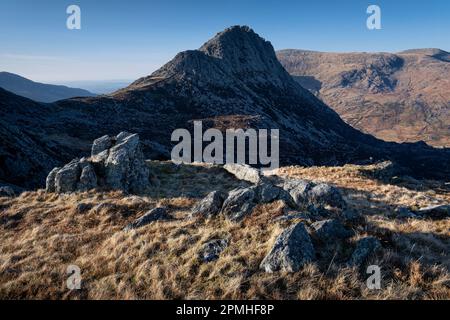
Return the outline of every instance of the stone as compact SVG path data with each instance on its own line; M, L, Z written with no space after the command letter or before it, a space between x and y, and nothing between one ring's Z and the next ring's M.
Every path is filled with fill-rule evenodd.
M86 191L97 188L97 177L94 168L91 163L85 162L87 163L83 163L81 173L77 187L77 190L84 191Z
M93 205L89 203L86 203L82 202L78 204L77 205L75 209L76 212L82 214L80 213L84 213L92 209Z
M258 186L258 200L262 203L269 203L274 201L277 200L282 190L282 189L269 183L263 183L259 185Z
M343 221L346 223L354 224L363 223L365 220L364 216L363 216L358 212L354 210L350 209L347 209L343 211L341 215Z
M417 214L424 217L429 217L438 219L448 217L450 217L450 205L435 205L423 208L422 208L414 212Z
M382 247L380 241L373 237L366 237L361 239L357 242L356 247L348 263L351 266L359 266L363 264L369 257Z
M214 191L209 193L205 198L195 205L191 212L191 217L200 216L208 218L216 215L220 212L225 199L226 199L227 195L226 193L219 191Z
M55 168L51 170L46 179L46 191L49 192L54 192L56 191L56 187L55 183L56 175L61 168L59 167L55 167Z
M303 223L299 223L289 227L278 236L274 245L268 254L263 260L259 267L269 273L272 273L277 271L292 272L298 272L302 266L309 262L314 260L315 256L315 251L308 233Z
M223 167L224 169L234 175L237 179L246 181L250 182L254 184L258 184L261 180L261 175L259 170L243 164L225 164Z
M117 143L109 150L109 154L104 164L105 168L105 178L106 184L110 189L123 190L132 193L143 193L149 186L149 170L145 162L144 157L139 142L139 136L136 134L131 134L123 132L116 137Z
M15 192L12 187L6 186L1 186L0 189L0 197L15 197Z
M79 164L79 160L74 158L70 163L66 165L56 172L55 179L55 192L60 193L65 193L72 192L76 190L77 185L81 171Z
M292 198L295 204L300 207L307 205L309 202L308 196L308 192L312 189L314 185L310 182L305 180L295 179L289 179L284 181L282 188L288 192Z
M320 183L311 188L308 192L308 198L310 203L317 205L327 205L338 208L343 208L347 205L340 192L337 188L325 183Z
M405 207L398 207L395 211L395 216L398 220L399 219L418 218L419 216L412 212L409 208Z
M314 231L314 235L323 242L332 242L336 240L340 240L348 238L355 234L351 231L346 229L342 223L335 219L329 219L327 220L319 221L312 224L311 226Z
M201 248L198 255L199 255L199 259L203 261L204 262L210 262L215 260L219 258L220 253L228 246L229 242L227 239L214 239L205 243Z
M106 150L110 149L113 145L113 140L110 136L106 135L94 140L91 150L91 156L95 156Z
M225 200L221 211L227 219L231 220L236 222L242 220L246 215L250 214L255 205L256 195L255 191L256 187L250 187L248 188L243 188L235 189L229 192L228 198Z
M174 218L169 214L167 213L167 209L164 207L158 207L149 211L139 218L125 227L125 230L137 229L153 222L158 221L164 221L171 220Z
M68 192L85 191L97 188L97 187L109 190L120 190L128 193L141 194L148 190L150 186L150 172L143 155L138 135L125 132L121 132L115 137L104 136L94 141L91 151L92 155L90 159L74 159L68 164L61 168L55 168L48 174L46 182L46 188L47 192L67 193Z

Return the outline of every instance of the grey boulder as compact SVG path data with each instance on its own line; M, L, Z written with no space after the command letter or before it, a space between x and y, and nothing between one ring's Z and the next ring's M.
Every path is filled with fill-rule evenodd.
M320 205L327 205L338 208L344 208L346 204L339 190L335 187L324 183L320 183L311 188L308 192L308 199L311 204Z
M301 267L315 258L315 251L309 235L304 226L303 223L298 223L288 228L279 235L274 245L267 256L263 260L260 265L260 268L270 273L278 271L293 272L297 272Z
M251 187L247 188L243 188L235 189L229 192L228 198L223 203L222 212L226 218L232 221L240 221L246 216L251 213L252 210L256 204L255 201L257 200L256 195L256 187Z
M249 165L241 164L225 164L223 168L230 173L234 175L237 179L246 181L250 182L254 184L258 184L261 180L261 174L259 170L255 168L250 167Z
M227 195L226 193L219 191L214 191L209 193L205 198L195 205L191 212L191 217L201 216L206 218L211 217L216 215L220 212L225 199L226 199Z

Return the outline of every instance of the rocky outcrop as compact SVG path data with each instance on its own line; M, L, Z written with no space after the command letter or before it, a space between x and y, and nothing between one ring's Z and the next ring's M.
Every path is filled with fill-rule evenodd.
M299 270L305 264L314 260L315 256L314 248L309 235L305 227L301 222L288 228L279 235L275 243L267 256L263 260L260 265L260 268L270 273L278 271L295 272Z
M242 164L225 164L223 167L224 169L234 175L237 179L247 181L254 184L258 184L261 181L262 177L260 172L258 169L250 167L250 166Z
M139 228L156 221L163 221L172 220L173 218L169 213L168 215L167 209L164 207L158 207L149 211L141 217L139 218L133 222L126 226L124 230L126 231Z
M79 191L86 191L97 188L112 190L121 190L128 193L143 193L150 187L149 176L150 173L143 156L138 135L122 132L114 137L104 136L94 141L90 158L75 159L61 168L54 168L48 175L46 181L46 188L47 192L65 193Z

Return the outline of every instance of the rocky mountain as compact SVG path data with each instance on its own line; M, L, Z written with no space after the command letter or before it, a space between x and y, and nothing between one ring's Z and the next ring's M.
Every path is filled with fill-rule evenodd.
M384 140L402 142L424 141L433 146L450 147L450 53L437 49L417 49L394 53L330 53L300 50L283 50L277 52L277 57L289 73L303 86L315 94L338 113L348 123L358 129Z
M182 52L160 69L149 76L139 79L126 88L107 96L66 99L52 104L41 104L19 97L4 90L0 91L0 104L2 140L0 146L0 180L26 187L43 186L48 172L56 166L66 163L76 157L90 154L90 142L103 135L113 136L122 130L139 134L146 159L166 159L170 157L172 131L179 128L192 129L193 120L203 120L204 127L227 128L263 128L280 130L280 164L319 165L336 165L390 159L409 170L410 174L445 179L450 176L450 150L436 150L423 144L403 144L387 143L362 133L348 125L331 109L293 79L278 61L272 45L247 27L236 26L226 29L204 44L200 49Z
M0 87L16 94L33 100L47 103L74 97L87 97L94 96L96 95L86 90L59 85L52 85L35 82L15 74L6 72L0 72Z

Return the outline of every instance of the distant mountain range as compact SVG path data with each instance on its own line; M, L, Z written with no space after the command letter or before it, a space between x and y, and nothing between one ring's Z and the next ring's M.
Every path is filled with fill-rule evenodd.
M450 150L436 150L422 143L408 144L387 143L359 131L342 121L338 114L295 81L281 65L271 44L260 37L248 27L235 26L219 33L199 49L182 52L161 68L149 76L139 79L126 88L106 96L67 99L51 104L41 104L0 89L0 180L29 188L44 185L46 175L55 166L83 154L88 156L92 140L106 134L116 135L121 130L140 134L146 156L152 159L166 159L170 157L171 133L178 128L192 129L194 120L202 120L205 128L263 128L280 130L280 164L317 165L336 165L390 159L408 169L411 174L443 179L450 178Z
M354 127L384 140L402 142L424 141L430 145L450 147L450 53L437 49L417 49L394 53L329 53L300 50L283 50L277 52L277 57L286 69L303 87L307 88L337 112L348 123Z
M0 87L16 94L36 101L49 103L64 99L76 97L89 97L96 95L84 89L72 88L66 86L46 84L35 82L15 74L7 72L0 72Z

